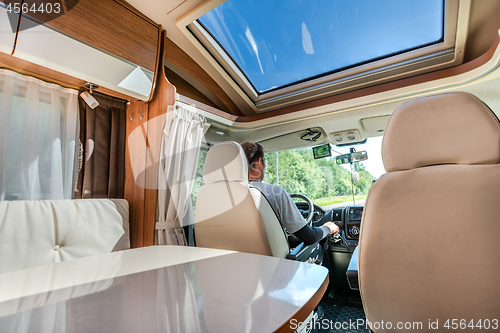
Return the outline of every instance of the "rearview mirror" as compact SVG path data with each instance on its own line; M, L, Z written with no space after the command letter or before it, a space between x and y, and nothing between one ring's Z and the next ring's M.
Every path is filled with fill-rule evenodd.
M360 151L358 152L354 152L337 156L336 157L336 164L347 164L362 161L368 160L368 156L366 151Z

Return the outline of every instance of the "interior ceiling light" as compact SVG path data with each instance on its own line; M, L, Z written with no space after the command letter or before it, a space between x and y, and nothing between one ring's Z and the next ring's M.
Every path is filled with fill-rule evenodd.
M98 86L89 82L88 82L84 85L90 90L89 92L85 91L83 91L80 95L81 98L84 99L84 100L90 108L95 109L99 104L95 98L91 95L93 91L93 89L97 89L99 87Z

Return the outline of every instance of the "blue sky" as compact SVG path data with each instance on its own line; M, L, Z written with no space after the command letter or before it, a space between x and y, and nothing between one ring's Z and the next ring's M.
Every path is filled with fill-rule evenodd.
M443 0L263 0L228 0L199 19L231 56L258 90L261 92L316 75L439 40L442 36Z

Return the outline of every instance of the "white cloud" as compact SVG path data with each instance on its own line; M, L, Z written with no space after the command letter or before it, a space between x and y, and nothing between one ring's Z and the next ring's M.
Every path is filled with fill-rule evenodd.
M314 50L312 42L311 36L305 23L304 21L302 24L302 40L303 48L306 54L314 54Z

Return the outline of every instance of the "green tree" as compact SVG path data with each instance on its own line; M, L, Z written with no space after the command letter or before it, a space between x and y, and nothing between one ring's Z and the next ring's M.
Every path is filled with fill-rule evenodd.
M305 195L314 200L319 198L328 197L353 195L350 171L340 165L336 164L335 158L314 159L311 148L299 149L278 152L278 184L284 187L288 193L300 193ZM372 183L375 178L368 172L363 164L358 162L354 164L354 169L359 173L359 177L358 181L354 183L354 195L367 194ZM276 157L275 153L265 153L266 167L264 182L272 184L276 184ZM203 165L208 151L201 150L197 171L198 176L195 179L192 198L195 203L198 191L203 184L203 179L199 176L203 174Z
M334 158L314 159L310 148L292 150L278 152L278 184L282 186L290 193L302 193L313 199L324 197L352 195L351 173L344 167L337 165ZM354 168L359 174L359 179L354 184L354 194L367 194L372 182L375 178L368 172L363 164L359 163L355 163ZM276 184L276 157L275 153L267 153L265 157L267 167L265 181L272 184Z
M191 199L192 197L193 208L195 205L196 201L200 187L204 185L203 178L203 166L208 152L209 151L201 149L200 152L198 164L193 187L192 194Z

